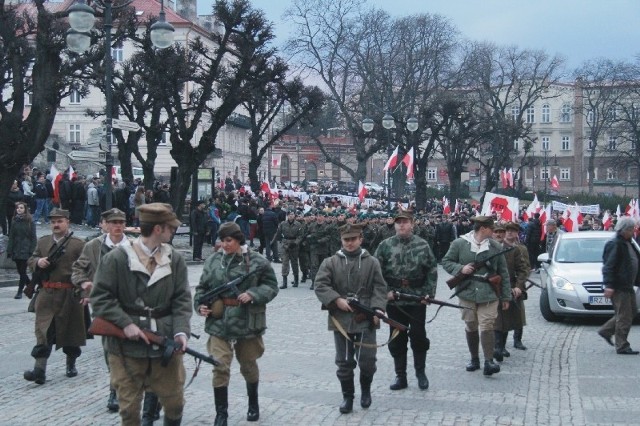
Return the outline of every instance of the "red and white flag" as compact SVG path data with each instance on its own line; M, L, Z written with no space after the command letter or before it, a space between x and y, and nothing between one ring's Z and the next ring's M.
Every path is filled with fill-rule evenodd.
M580 214L578 206L567 206L567 207L562 216L564 220L563 223L566 232L579 232L579 218Z
M272 154L271 159L271 166L274 167L280 167L281 163L281 158L282 154Z
M556 175L555 174L551 180L551 181L550 185L552 189L557 190L560 188L559 183L559 182Z
M542 241L543 241L546 235L546 224L547 220L551 219L552 212L551 203L548 203L545 209L541 210L540 217L540 221L542 225L541 240Z
M514 172L512 168L510 168L507 174L508 185L512 188L514 188Z
M443 197L442 201L443 203L443 214L450 214L451 212L449 201L446 197Z
M498 218L505 221L516 221L519 210L519 199L515 197L511 197L489 192L486 192L480 215L489 215L495 213Z
M365 186L362 182L363 181L359 181L358 194L359 201L362 203L364 200L367 193L367 190Z
M619 218L621 217L621 209L619 203L617 206L616 213L616 217Z
M59 183L62 178L62 174L60 173L59 172L55 165L56 164L52 164L50 169L51 181L54 192L53 200L52 200L55 205L59 205Z
M461 206L461 204L457 198L455 204L454 208L454 212L457 214L461 213L460 212Z
M604 231L605 230L610 230L613 225L613 221L611 215L610 216L608 209L603 215L602 222Z
M500 177L503 189L506 189L508 185L508 182L507 171L505 167L500 173Z
M70 165L68 169L68 171L69 179L72 180L73 178L77 178L77 174L72 166Z
M523 219L524 221L528 221L529 219L534 217L534 214L540 212L541 208L539 201L537 197L537 194L534 193L534 198L532 202L531 202L523 214Z
M398 161L398 147L397 146L389 158L383 169L384 172L388 171L396 166Z
M408 168L407 169L406 175L408 179L413 179L414 173L414 148L412 147L405 156L402 161L404 165Z

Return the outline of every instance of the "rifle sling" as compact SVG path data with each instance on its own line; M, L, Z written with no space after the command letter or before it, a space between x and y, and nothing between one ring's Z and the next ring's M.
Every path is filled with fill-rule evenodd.
M161 318L169 315L172 313L170 305L162 309L154 308L147 308L135 306L124 306L123 309L127 314L155 319Z
M353 342L338 320L332 315L329 315L334 325L338 330L345 338L347 340L351 342L356 346L359 346L369 348L376 348L383 347L389 344L393 339L399 335L400 331L395 327L389 340L381 345L358 342Z

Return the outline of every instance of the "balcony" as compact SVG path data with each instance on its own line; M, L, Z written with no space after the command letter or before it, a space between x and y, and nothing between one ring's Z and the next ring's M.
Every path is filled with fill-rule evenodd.
M251 125L250 118L247 116L241 114L233 113L227 118L226 123L233 126L244 129L250 129Z

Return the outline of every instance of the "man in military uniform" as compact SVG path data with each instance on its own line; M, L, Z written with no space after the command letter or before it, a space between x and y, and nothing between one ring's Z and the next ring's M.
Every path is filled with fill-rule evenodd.
M394 222L394 218L390 216L387 216L384 223L379 225L377 234L375 247L377 248L381 242L395 235L396 233Z
M329 245L331 237L331 228L326 225L325 218L325 213L318 211L315 222L310 223L308 230L308 239L310 246L310 276L312 283L310 288L314 290L316 275L319 267L323 260L329 256Z
M128 340L121 340L114 337L105 337L104 344L109 353L108 362L110 368L111 384L115 387L119 400L122 425L140 425L140 406L143 390L152 390L157 396L165 411L164 426L180 426L184 405L184 392L185 372L182 353L186 350L192 312L191 300L186 263L181 254L168 244L181 222L177 218L170 205L159 203L150 203L139 207L140 236L129 245L112 250L103 256L94 275L91 302L95 316L103 318L123 329ZM180 350L172 354L166 366L162 365L164 349L150 345L142 329L153 329L162 335L174 339Z
M376 329L380 327L378 317L360 320L349 304L347 297L356 296L359 302L375 310L385 311L387 293L379 262L366 251L361 248L362 240L362 225L345 224L340 229L342 248L336 254L323 261L316 276L316 295L320 301L329 310L328 329L333 331L336 353L335 362L338 368L337 375L340 382L343 395L343 401L339 409L342 414L352 412L355 391L354 372L356 365L360 367L361 407L368 408L371 404L371 385L376 368Z
M395 235L381 242L374 255L380 262L383 275L388 286L388 300L394 300L393 291L434 298L437 282L437 263L432 251L425 240L413 234L414 220L411 211L402 211L394 218ZM389 350L394 360L396 379L390 386L391 391L407 388L407 346L410 339L415 371L419 388L425 391L430 386L425 372L426 356L430 343L426 335L425 323L426 317L426 303L418 303L410 301L393 301L388 304L388 314L390 318L409 326L409 330L399 333L397 337L389 342Z
M296 220L302 224L303 228L303 237L302 237L299 249L299 268L302 276L300 282L305 283L307 278L308 278L310 266L310 257L308 237L309 216L304 216L301 209L296 216Z
M529 262L528 251L525 245L519 241L519 236L520 228L518 224L513 222L509 222L505 224L506 232L504 243L504 247L514 246L520 253L520 257L521 263L512 270L509 264L509 258L507 258L507 263L511 280L513 303L520 316L519 320L514 325L514 348L521 350L528 349L522 344L523 327L526 323L526 317L524 300L526 300L526 282L531 268ZM508 336L508 332L504 332L502 348L504 350ZM516 279L514 288L514 274Z
M49 258L69 234L69 210L54 208L49 215L52 234L40 238L32 255L27 262L29 267L33 270L39 269L48 271L44 280L40 283L41 287L35 296L35 329L36 343L30 355L36 359L34 369L24 372L24 378L37 384L44 384L46 380L46 365L54 344L66 354L66 377L77 377L76 360L81 354L81 347L86 345L86 329L83 304L78 296L79 286L73 286L71 279L73 262L80 256L85 242L75 237L68 238L62 255L54 265L50 263Z
M489 261L490 266L484 265L476 269L473 264L502 251L501 245L492 239L494 221L492 217L484 216L477 216L473 218L474 226L473 231L463 235L452 243L449 250L443 258L442 265L446 272L454 276L460 273L469 276L454 287L461 305L471 308L462 310L462 318L465 322L466 339L471 357L471 361L466 367L467 372L481 369L478 352L481 343L485 360L483 373L487 376L500 372L500 366L492 361L495 343L494 328L499 306L503 310L508 309L511 296L509 275L504 255L496 256ZM488 278L487 274L497 275L493 282L501 281L499 295L495 292Z
M289 273L289 267L291 266L294 280L293 287L298 287L299 281L298 258L298 252L301 240L304 236L304 228L302 224L295 220L295 212L291 209L287 215L287 220L279 224L276 237L282 241L283 252L282 255L282 276L283 280L280 289L287 289L287 277Z
M437 249L436 254L438 262L442 262L442 259L449 249L451 243L454 239L453 237L454 235L453 226L446 215L441 217L441 221L435 225L435 240Z

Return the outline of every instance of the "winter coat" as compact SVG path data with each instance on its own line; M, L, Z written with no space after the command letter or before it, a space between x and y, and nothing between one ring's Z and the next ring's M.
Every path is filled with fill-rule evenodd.
M15 260L28 260L35 249L37 241L36 230L35 224L31 221L26 221L24 217L14 216L10 229L7 250L7 256Z
M633 244L626 241L618 232L615 237L608 241L605 245L603 252L603 265L602 269L603 281L606 288L610 288L617 290L633 291L633 286L640 286L640 266L635 277L631 275L632 265L629 247L629 243L637 258L636 264L640 264L640 255Z
M262 227L264 234L272 236L276 233L278 226L280 222L276 213L272 209L266 208L264 213L262 221Z
M225 340L234 340L251 338L263 335L267 327L266 322L266 304L275 298L278 293L277 279L269 261L258 253L251 251L249 255L249 271L262 270L246 279L237 286L240 293L247 292L254 298L252 303L235 306L225 306L222 318L207 317L205 321L205 331L209 334ZM199 284L196 288L194 298L194 307L196 311L200 305L200 298L203 294L247 273L245 258L239 254L226 254L221 249L206 260L203 269ZM236 298L232 291L221 294L223 298Z

